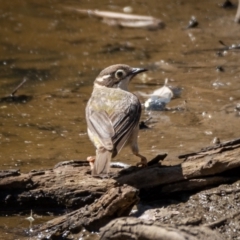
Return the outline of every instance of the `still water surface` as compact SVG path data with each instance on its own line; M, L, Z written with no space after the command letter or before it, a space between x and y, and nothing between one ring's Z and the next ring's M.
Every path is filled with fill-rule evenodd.
M102 69L112 64L122 63L137 67L147 67L149 72L133 80L130 88L132 92L140 92L150 93L163 85L165 79L168 78L171 85L179 86L183 89L181 97L171 101L168 107L184 106L185 111L143 112L142 120L147 120L151 115L150 129L140 131L139 142L141 153L149 159L160 153L169 153L164 164L173 164L178 162L177 155L197 150L210 144L215 136L225 141L239 136L240 128L239 119L240 113L235 109L240 102L240 50L223 51L216 53L224 47L217 41L221 40L228 45L240 43L240 26L233 22L235 10L220 9L218 0L159 1L155 0L129 1L116 0L108 1L97 1L23 0L21 1L0 1L0 98L7 97L24 78L28 80L16 95L25 95L32 98L23 103L11 102L0 102L0 169L21 169L22 173L34 169L43 169L50 168L60 161L75 159L83 159L94 154L94 149L86 134L85 107L91 93L93 80ZM67 10L68 6L85 9L95 9L122 12L124 6L132 6L133 13L152 16L162 19L166 24L165 30L151 31L143 29L130 29L111 27L94 18ZM115 160L133 164L138 160L125 148ZM17 227L22 218L1 218L0 226ZM200 23L196 29L184 29L193 14ZM2 230L2 238L14 237ZM223 66L224 72L216 71L216 66Z

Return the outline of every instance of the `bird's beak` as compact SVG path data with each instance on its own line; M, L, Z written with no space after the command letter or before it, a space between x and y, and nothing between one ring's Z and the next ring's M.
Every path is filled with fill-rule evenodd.
M139 73L147 71L147 69L143 68L133 68L132 71L132 75L137 75Z

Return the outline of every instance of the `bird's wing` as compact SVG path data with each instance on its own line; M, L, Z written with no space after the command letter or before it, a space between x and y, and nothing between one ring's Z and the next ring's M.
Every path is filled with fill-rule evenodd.
M93 141L95 145L101 145L108 150L113 150L113 147L112 138L114 135L114 129L112 125L111 121L108 115L105 111L92 111L92 110L88 108L87 111L87 122L88 128L91 133L92 137L92 141Z
M120 108L116 109L113 114L108 114L107 112L102 110L100 111L94 111L87 107L87 120L88 128L93 136L97 137L97 142L101 142L101 145L105 148L113 151L113 157L120 151L130 136L134 128L139 126L138 125L141 113L141 105L138 99L134 96L130 103L124 103L129 105L126 109L126 105L122 109ZM96 140L93 139L93 141L96 145Z
M138 126L141 113L141 105L138 99L136 98L134 102L132 102L124 112L118 113L120 112L115 112L115 113L109 116L113 125L113 126L115 133L113 137L112 138L113 144L115 148L115 154L116 154L120 151L131 135L134 128Z

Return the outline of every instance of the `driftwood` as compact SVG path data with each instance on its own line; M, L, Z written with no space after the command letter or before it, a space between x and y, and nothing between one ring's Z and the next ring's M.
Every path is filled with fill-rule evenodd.
M156 240L162 239L167 240L167 239L172 240L182 240L186 239L191 240L203 239L208 240L220 240L222 239L220 235L206 227L195 227L191 226L189 227L185 226L171 227L157 224L152 221L148 221L140 219L127 217L129 218L122 218L114 220L101 229L101 240L115 240L134 239L149 240L147 239Z
M106 11L93 10L89 10L73 8L68 7L67 9L98 18L102 19L104 23L109 24L107 25L115 26L133 28L145 28L151 30L155 30L159 29L164 28L165 24L159 19L149 16L122 13Z
M92 203L106 192L110 188L113 186L114 181L110 179L100 179L91 177L88 161L66 161L68 162L63 162L55 166L55 168L47 170L33 170L28 173L21 173L17 170L5 171L0 172L0 204L5 211L15 210L16 211L28 209L30 205L32 209L44 210L49 209L52 211L58 211L62 209L69 208L76 209Z
M132 208L138 201L138 192L134 187L126 186L116 187L111 189L97 201L90 205L86 205L86 206L70 213L54 219L49 221L45 224L35 226L32 230L31 233L36 235L40 232L39 238L43 239L62 238L67 237L69 233L74 232L80 231L83 227L90 231L98 231L100 227L104 226L110 221L115 218L129 215Z
M168 167L163 167L154 165L145 169L140 169L129 174L123 174L123 176L119 176L117 179L118 182L124 184L128 184L135 187L139 189L144 188L149 188L159 185L183 182L182 183L186 186L185 182L191 179L196 179L208 177L225 172L225 171L240 167L240 139L235 139L237 140L230 141L211 147L206 148L199 152L178 156L181 158L185 158L184 162L180 165Z
M90 174L89 167L86 162L76 161L65 162L60 164L53 169L38 171L32 171L26 174L21 174L16 171L13 173L20 175L5 177L7 173L0 178L0 202L4 210L12 209L19 210L23 210L28 208L30 204L33 208L48 209L56 210L60 208L66 207L75 209L91 203L102 195L117 182L120 184L127 184L139 189L149 189L154 191L153 187L157 187L161 186L161 190L158 190L158 194L163 194L185 190L194 190L204 188L208 186L235 181L234 176L218 175L226 171L240 167L240 149L239 144L240 140L236 140L206 149L198 153L186 155L187 159L182 164L175 166L164 167L158 164L153 165L143 169L135 167L120 171L114 180L93 178Z
M5 171L0 172L0 198L1 212L9 211L30 210L29 207L35 211L55 211L67 209L78 209L41 225L35 226L32 233L37 234L43 239L50 236L61 238L72 232L80 231L82 226L90 230L98 231L98 229L114 219L128 214L133 206L138 200L138 190L140 190L140 200L153 199L160 199L171 193L204 189L208 187L225 183L231 183L239 179L238 170L240 166L240 138L203 149L199 152L178 156L184 159L183 163L175 166L163 166L158 162L162 157L157 157L150 162L148 167L144 168L132 167L119 171L116 167L111 169L111 177L107 179L95 178L91 176L89 167L87 161L67 161L56 165L54 169L36 171L36 169L28 173L22 174L17 170Z

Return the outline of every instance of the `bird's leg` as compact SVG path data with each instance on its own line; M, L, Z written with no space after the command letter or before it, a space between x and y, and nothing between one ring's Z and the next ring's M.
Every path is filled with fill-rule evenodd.
M147 165L147 161L146 157L145 157L138 153L134 154L138 157L140 157L141 161L136 164L138 166L146 167Z
M139 151L138 146L135 140L134 144L131 145L131 147L133 154L141 159L141 160L138 164L137 162L137 166L139 166L146 167L147 165L147 161L146 157L142 156L144 155L139 154Z
M89 164L92 171L94 164L96 157L97 156L90 156L86 158L88 159L86 160L90 163Z

